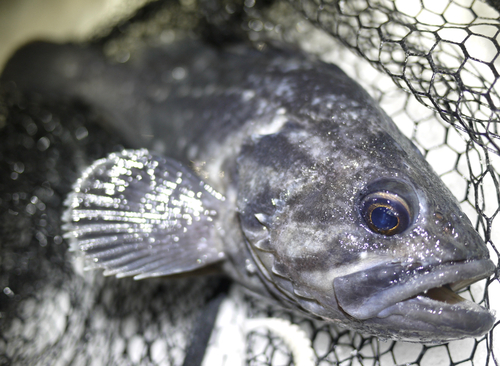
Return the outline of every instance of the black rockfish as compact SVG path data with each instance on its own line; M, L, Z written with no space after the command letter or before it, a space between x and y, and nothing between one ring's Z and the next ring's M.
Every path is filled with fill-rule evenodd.
M36 43L21 49L6 67L4 80L14 81L19 88L80 99L104 112L111 124L135 150L119 151L93 163L76 183L65 214L67 237L82 251L93 268L103 268L106 275L133 276L138 279L218 268L250 289L303 313L381 337L418 341L444 341L482 335L492 327L495 317L487 310L453 292L492 274L495 268L489 257L487 248L456 201L412 143L397 128L372 98L337 67L297 52L266 46L262 51L242 45L219 51L194 40L136 50L124 64L108 61L97 47Z

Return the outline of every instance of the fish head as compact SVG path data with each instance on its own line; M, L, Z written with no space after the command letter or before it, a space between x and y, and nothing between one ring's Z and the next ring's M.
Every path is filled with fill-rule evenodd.
M345 118L344 123L311 120L306 123L288 122L280 131L273 134L253 137L243 149L238 161L239 185L238 209L242 230L256 268L267 289L281 301L323 319L340 323L367 333L386 338L424 342L431 341L438 342L482 335L492 327L495 318L490 311L457 295L456 291L491 275L496 268L489 258L487 247L459 206L458 202L411 142L401 134L385 114L375 106L356 111L356 118Z

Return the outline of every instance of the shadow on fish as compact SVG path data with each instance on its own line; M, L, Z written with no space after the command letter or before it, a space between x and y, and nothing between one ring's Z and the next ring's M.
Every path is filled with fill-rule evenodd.
M95 162L85 170L67 199L64 228L74 250L82 252L91 268L104 268L104 274L139 279L216 269L255 292L309 316L344 325L358 331L386 338L424 342L439 342L482 335L492 328L495 318L490 311L457 295L456 291L491 275L495 269L486 247L457 202L412 143L397 128L372 98L335 65L326 64L299 52L267 46L261 51L243 45L217 50L196 41L186 41L135 50L125 64L109 61L97 47L34 43L19 51L6 67L2 80L15 82L19 88L80 99L105 113L111 125L135 150L119 151Z

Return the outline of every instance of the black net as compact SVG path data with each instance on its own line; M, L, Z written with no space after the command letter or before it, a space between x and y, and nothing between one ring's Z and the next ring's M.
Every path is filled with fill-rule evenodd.
M497 125L500 102L498 94L499 4L494 1L357 0L341 1L298 0L290 2L247 0L184 0L152 3L141 9L133 19L124 21L93 42L100 44L111 59L123 63L134 48L191 37L201 38L214 44L247 40L259 47L270 41L287 42L337 64L358 81L377 99L403 132L412 139L455 195L488 245L492 259L498 265L500 191L498 174L500 153ZM204 305L220 288L217 278L133 281L104 278L99 274L78 272L79 267L71 265L60 230L62 202L79 170L94 159L119 148L119 142L99 127L100 115L68 100L50 104L38 96L20 95L8 86L4 86L0 100L0 205L1 209L0 240L2 255L0 266L1 311L0 364L28 365L181 365L190 340L190 334ZM500 361L500 322L483 338L461 340L442 345L425 345L381 340L294 315L233 289L220 312L222 319L216 325L205 365L245 363L251 365L293 365L293 356L281 338L265 330L250 331L241 348L223 342L231 337L231 324L246 318L269 316L284 318L300 326L310 336L318 365L498 365ZM460 294L496 311L500 310L500 283L497 275L465 290Z

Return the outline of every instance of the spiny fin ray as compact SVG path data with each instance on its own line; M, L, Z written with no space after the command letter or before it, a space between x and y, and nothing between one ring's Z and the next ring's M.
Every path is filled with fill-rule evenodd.
M98 160L88 168L76 183L66 203L68 208L64 215L66 238L70 239L73 248L84 253L92 268L103 268L106 275L114 275L118 277L133 276L140 278L168 275L194 270L219 261L225 257L218 240L216 222L224 197L199 178L190 170L175 160L155 155L144 149L111 153L107 158Z

